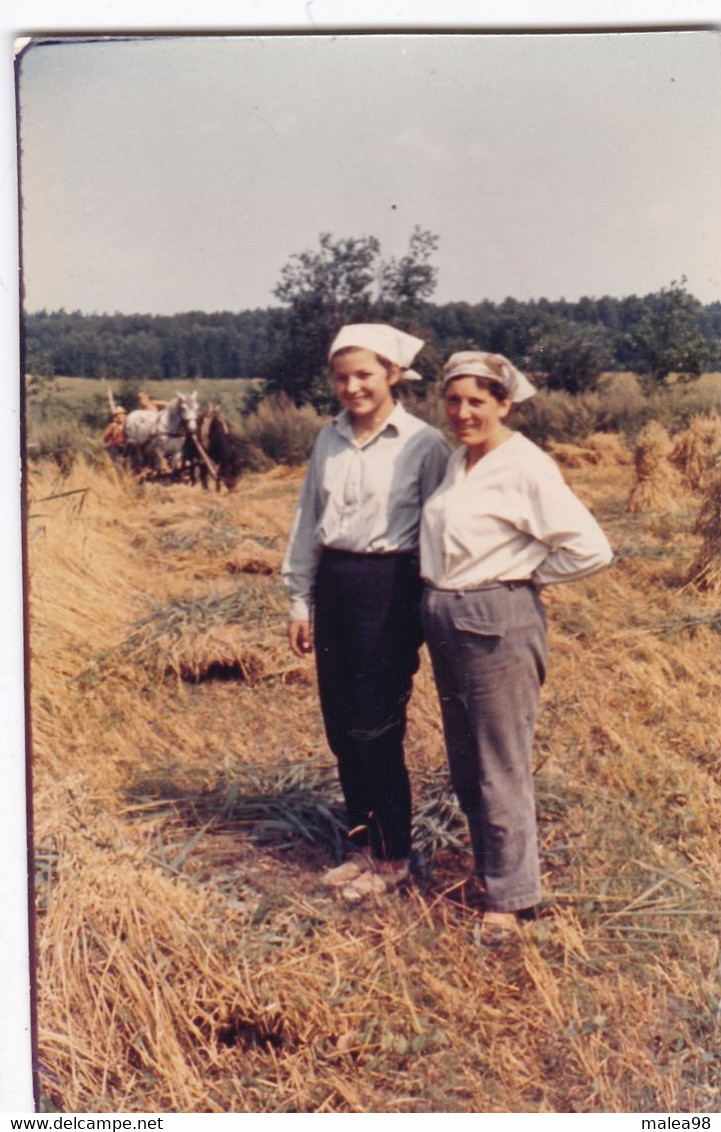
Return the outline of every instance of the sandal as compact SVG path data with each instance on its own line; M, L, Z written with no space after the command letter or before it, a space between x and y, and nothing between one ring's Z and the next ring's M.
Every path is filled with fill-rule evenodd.
M485 946L494 947L510 942L519 936L519 922L516 913L488 911L484 913L480 927L479 942Z
M321 883L328 887L342 887L354 881L367 871L371 866L371 859L369 854L363 853L358 853L341 864L326 871L321 878Z
M353 882L342 889L342 896L348 903L358 903L368 896L381 896L387 894L389 888L384 878L371 870L360 874Z
M343 888L342 895L344 899L351 903L358 903L367 896L380 896L385 895L393 891L408 880L410 873L408 860L388 861L371 860L368 868L355 878L350 884Z
M383 879L389 891L405 883L408 879L410 875L409 861L406 859L400 859L391 861L373 861L372 866L375 873Z

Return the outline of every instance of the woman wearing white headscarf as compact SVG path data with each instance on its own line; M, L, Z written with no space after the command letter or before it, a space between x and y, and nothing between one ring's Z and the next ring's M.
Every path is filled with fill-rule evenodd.
M403 750L407 705L418 660L420 641L418 535L422 505L442 480L449 452L441 433L405 411L394 395L400 380L419 377L409 367L424 341L384 324L357 324L342 327L329 351L335 392L343 410L318 436L301 494L282 571L291 602L289 632L290 648L300 657L315 648L320 699L328 742L338 762L340 780L346 804L352 853L346 861L325 874L325 883L341 888L349 901L388 890L407 876L410 853L411 797Z
M554 461L534 444L505 425L513 404L533 396L535 388L504 356L468 350L451 356L444 368L443 388L448 421L461 446L449 460L444 481L424 507L421 532L421 571L425 584L421 613L440 700L452 783L468 823L476 870L484 889L485 912L482 939L515 930L518 919L531 915L541 896L531 761L531 745L547 654L545 613L538 590L545 585L582 578L611 562L611 549L595 519L565 483Z

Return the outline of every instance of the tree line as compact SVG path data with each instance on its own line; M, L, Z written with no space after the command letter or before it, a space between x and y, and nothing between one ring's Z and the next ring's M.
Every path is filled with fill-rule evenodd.
M294 255L284 267L274 293L280 305L251 311L157 315L87 314L63 311L27 313L23 322L24 372L38 376L66 375L123 380L183 380L261 377L270 391L287 393L294 401L325 408L328 397L325 364L328 342L341 324L354 321L391 321L428 341L417 366L432 380L438 378L443 357L456 350L474 347L505 354L547 388L578 392L592 388L602 371L632 371L656 385L672 372L688 378L721 367L721 302L704 305L687 291L685 277L647 296L583 298L575 302L557 299L432 303L438 273L432 261L439 240L432 232L415 228L405 256L385 261L375 237L337 239L322 233L318 247Z

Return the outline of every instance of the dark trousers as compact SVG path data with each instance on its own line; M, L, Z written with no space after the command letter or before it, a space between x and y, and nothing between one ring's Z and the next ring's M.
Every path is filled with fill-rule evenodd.
M316 584L314 634L320 701L329 745L338 762L339 776L346 805L351 841L361 847L370 844L374 857L394 861L410 855L411 791L403 753L407 705L411 692L421 639L419 608L421 589L416 556L408 554L355 554L325 549L322 553Z
M486 908L499 911L513 911L536 905L541 897L531 753L533 734L546 664L546 616L539 596L532 584L510 583L481 591L449 592L427 588L422 603L423 623L440 700L452 784L468 822L476 869L486 888Z

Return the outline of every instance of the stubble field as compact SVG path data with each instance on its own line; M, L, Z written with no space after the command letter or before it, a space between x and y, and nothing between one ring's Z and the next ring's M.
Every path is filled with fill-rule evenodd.
M399 895L350 908L323 889L318 876L340 851L342 812L316 699L312 664L294 660L285 644L285 604L278 570L303 469L247 474L231 496L178 485L134 483L109 465L76 462L64 478L50 462L28 467L28 548L40 1083L46 1108L62 1111L281 1112L715 1112L721 1083L721 1013L718 930L721 911L718 595L685 584L702 537L693 531L702 495L684 490L653 511L626 512L636 471L620 441L591 462L576 453L559 451L567 479L605 527L617 555L612 568L586 581L547 591L552 657L537 732L535 763L545 902L519 942L492 951L478 944L479 915L463 824L448 789L438 707L426 656L416 680L407 747L416 811L414 883Z

